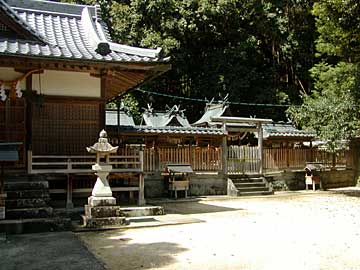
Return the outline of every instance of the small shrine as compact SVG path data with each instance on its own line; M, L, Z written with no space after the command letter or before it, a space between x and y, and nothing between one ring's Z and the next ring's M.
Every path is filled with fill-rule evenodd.
M109 156L117 151L118 147L113 147L108 141L106 130L102 130L99 135L98 142L93 145L94 146L87 147L87 152L96 154L96 163L91 167L97 176L97 179L91 195L88 199L88 203L85 207L85 216L83 216L83 224L85 227L94 228L112 226L127 225L128 222L121 211L120 206L116 205L116 199L112 196L112 192L107 178L112 169L112 165L109 164Z

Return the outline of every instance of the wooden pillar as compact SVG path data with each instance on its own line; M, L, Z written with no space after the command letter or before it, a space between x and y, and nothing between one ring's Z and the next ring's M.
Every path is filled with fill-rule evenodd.
M99 104L99 130L105 129L105 111L106 113L105 106L105 101L103 101L103 102ZM101 98L105 99L106 95L107 80L107 76L106 75L102 75L101 78Z
M139 192L138 201L138 205L141 206L145 205L146 203L144 196L144 175L145 174L141 173L139 175Z
M227 140L227 136L225 135L222 139L222 161L223 171L224 175L228 175L228 151ZM226 122L223 123L223 129L225 133L226 131Z
M257 124L258 134L258 142L259 160L259 174L263 174L263 131L261 123L259 123Z
M160 158L159 147L157 141L157 136L154 140L153 144L154 146L155 162L155 173L160 173Z
M74 207L72 199L73 192L72 179L71 175L69 174L67 174L67 193L66 208L68 209L72 209Z

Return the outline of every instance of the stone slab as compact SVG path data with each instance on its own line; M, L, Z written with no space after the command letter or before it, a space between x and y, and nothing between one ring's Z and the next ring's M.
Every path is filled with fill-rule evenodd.
M53 208L51 207L40 207L38 208L33 208L13 209L6 209L6 215L8 219L17 219L36 218L47 218L52 216L53 212Z
M142 207L127 207L121 208L122 213L127 217L137 217L152 216L165 215L165 212L164 207L160 206L144 206Z
M115 206L116 204L116 199L113 197L97 197L92 196L88 197L88 204L90 207L103 206Z
M117 217L97 218L90 218L86 216L82 216L83 220L83 226L87 228L98 228L116 226L124 226L129 224L129 221L124 217Z
M46 207L50 201L50 198L25 198L23 199L10 199L6 201L6 206L8 209L27 208Z
M122 217L125 215L124 214L120 208L120 206L105 206L91 207L87 205L85 205L85 215L90 218L97 218L116 217Z
M8 191L27 190L47 190L49 187L48 181L23 181L19 182L9 182L5 183L4 188L4 189Z
M7 198L10 199L14 199L23 198L21 199L28 198L49 198L50 195L49 194L48 190L44 190L46 189L42 190L25 190L11 191L7 191Z

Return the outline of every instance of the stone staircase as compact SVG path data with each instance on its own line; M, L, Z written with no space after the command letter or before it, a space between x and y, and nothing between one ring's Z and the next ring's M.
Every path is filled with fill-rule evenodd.
M228 196L251 196L268 195L272 195L273 191L267 182L263 175L230 175L228 181Z
M53 208L49 206L50 199L48 182L24 174L22 175L10 175L5 178L4 190L7 195L5 202L6 209L5 212L5 220L0 220L0 232L13 233L13 234L24 233L28 233L50 231L56 231L71 230L71 220L67 218L54 217Z

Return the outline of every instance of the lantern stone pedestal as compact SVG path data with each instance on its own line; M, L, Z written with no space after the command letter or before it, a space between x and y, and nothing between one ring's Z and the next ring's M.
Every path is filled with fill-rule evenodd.
M112 196L112 192L107 179L108 174L112 171L112 166L108 164L110 152L111 153L117 152L117 147L112 147L107 140L107 135L105 131L101 131L99 141L94 146L87 148L89 152L97 154L97 163L91 167L94 172L98 176L94 187L92 191L92 195L88 199L88 203L85 207L85 215L83 216L83 226L89 228L101 228L115 226L120 226L129 224L128 220L125 217L119 206L116 205L116 199ZM106 158L106 163L100 163L101 158Z

